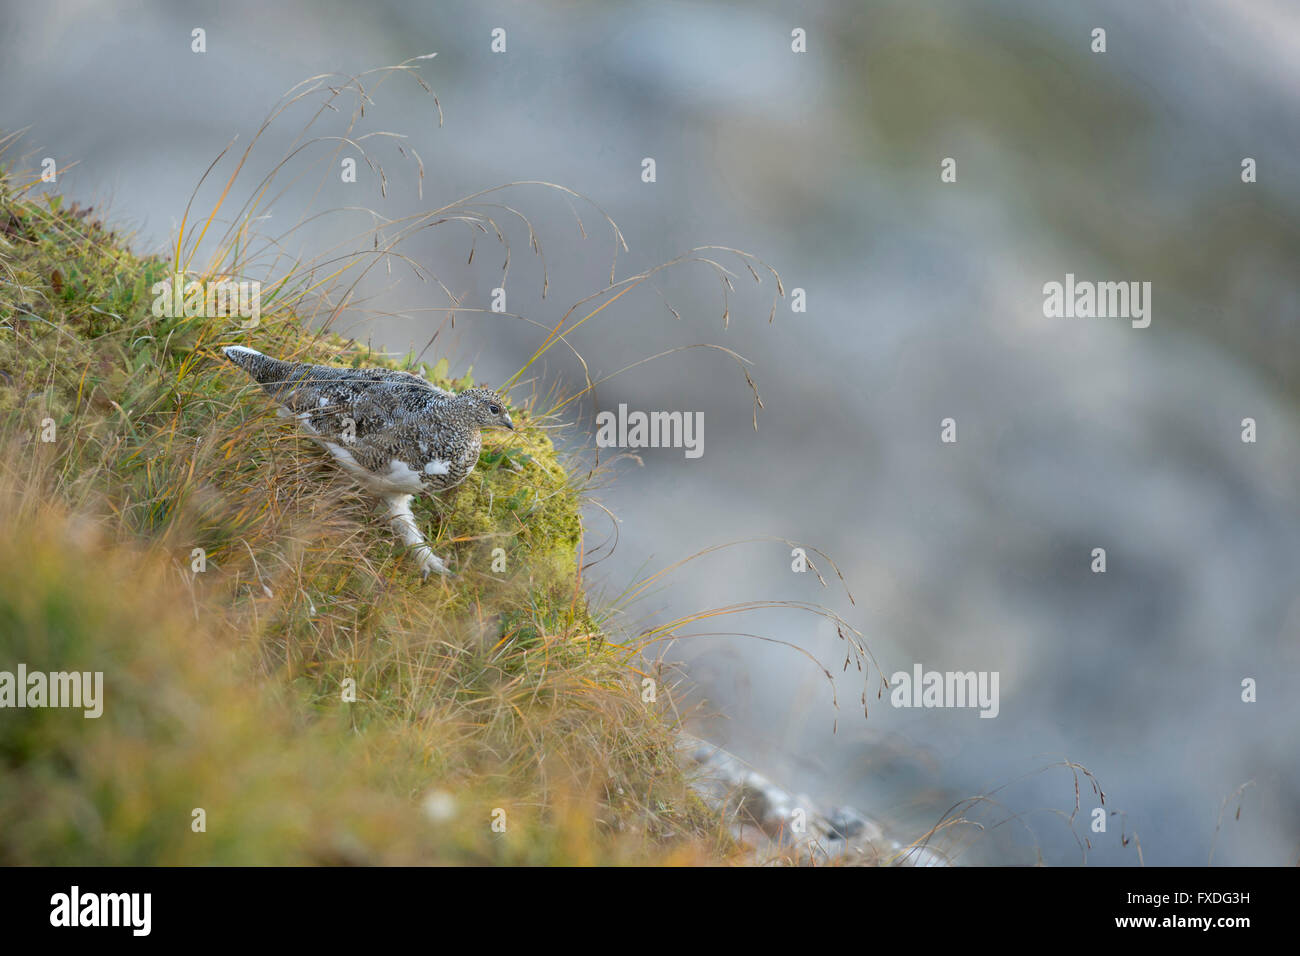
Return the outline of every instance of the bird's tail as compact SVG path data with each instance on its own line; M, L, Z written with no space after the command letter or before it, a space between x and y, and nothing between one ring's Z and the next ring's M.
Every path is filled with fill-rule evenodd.
M289 363L278 360L248 347L233 345L223 347L222 352L231 361L243 369L258 383L264 385L283 384L293 366Z

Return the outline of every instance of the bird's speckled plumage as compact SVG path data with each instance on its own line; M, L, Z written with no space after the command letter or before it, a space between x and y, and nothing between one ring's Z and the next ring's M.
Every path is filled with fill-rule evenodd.
M482 427L514 428L501 396L481 386L453 394L409 373L379 368L353 369L284 362L243 346L227 346L222 352L281 404L282 414L292 415L365 489L389 502L389 514L401 538L414 548L425 572L446 572L446 565L430 551L416 527L410 509L410 498L417 494L433 494L460 484L475 468L481 448Z

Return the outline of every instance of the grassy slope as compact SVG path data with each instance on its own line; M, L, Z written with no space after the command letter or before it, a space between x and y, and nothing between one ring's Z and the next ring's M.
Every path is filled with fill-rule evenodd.
M423 583L373 508L215 350L231 341L318 362L394 365L340 339L315 337L293 320L276 320L244 333L227 320L154 318L150 286L171 271L162 259L138 259L94 218L53 200L25 198L0 185L0 652L0 669L104 671L106 707L97 721L70 710L0 710L0 863L677 862L718 860L732 853L722 828L691 794L674 757L669 717L640 698L640 676L628 651L607 640L585 601L578 566L580 493L530 409L515 409L520 435L489 434L480 467L456 496L416 511L439 553L451 557L460 576ZM506 572L490 570L495 547L506 551ZM194 808L206 811L206 833L191 828ZM196 547L206 554L206 571L191 570ZM505 833L490 828L496 809L505 811ZM426 371L432 379L460 387L440 368ZM356 682L356 703L342 699L348 678Z

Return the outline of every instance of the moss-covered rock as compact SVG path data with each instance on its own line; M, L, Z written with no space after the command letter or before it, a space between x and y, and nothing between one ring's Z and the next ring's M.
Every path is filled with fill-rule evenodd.
M0 182L0 510L0 669L103 671L105 714L91 721L67 711L0 711L0 863L579 862L716 860L730 846L717 819L691 796L674 755L672 724L661 709L642 703L636 658L598 629L584 597L579 566L581 492L527 403L515 404L516 435L488 435L478 469L455 494L416 510L437 552L452 557L458 577L423 582L367 499L218 353L232 341L303 361L410 368L447 387L464 387L443 362L421 368L303 326L284 303L253 330L221 318L155 316L151 288L173 271L161 257L138 257L89 211L21 193ZM206 833L192 829L193 810L205 809ZM489 826L495 810L506 812L505 834Z

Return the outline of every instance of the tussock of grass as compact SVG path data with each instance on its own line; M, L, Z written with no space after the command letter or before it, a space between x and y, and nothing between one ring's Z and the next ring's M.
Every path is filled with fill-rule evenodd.
M0 594L0 669L104 671L105 705L97 721L71 710L33 709L0 711L0 863L573 863L718 861L733 852L718 820L690 793L674 755L672 721L662 706L644 704L632 650L605 640L582 596L580 490L529 407L516 410L517 436L489 435L480 466L458 493L416 512L438 553L450 557L460 576L425 583L365 499L219 355L218 346L237 341L276 355L329 363L400 366L338 337L311 333L283 308L248 333L227 320L154 317L150 287L174 270L162 259L138 258L88 212L29 194L0 183ZM422 370L440 385L464 387L444 365ZM191 830L193 809L206 810L207 832ZM505 833L490 828L496 809L505 810ZM493 571L494 548L504 549L506 571ZM346 682L355 681L356 703L344 701ZM207 569L194 572L199 548Z

